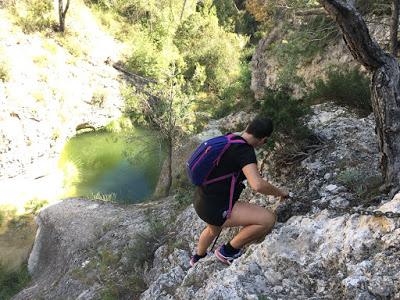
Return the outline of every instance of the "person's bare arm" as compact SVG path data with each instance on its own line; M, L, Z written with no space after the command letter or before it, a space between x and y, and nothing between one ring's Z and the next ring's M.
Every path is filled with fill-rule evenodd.
M247 179L252 189L256 191L265 195L271 195L279 197L287 198L288 197L288 193L284 191L283 191L269 183L261 177L258 171L257 167L258 166L254 163L246 165L242 168L243 172Z

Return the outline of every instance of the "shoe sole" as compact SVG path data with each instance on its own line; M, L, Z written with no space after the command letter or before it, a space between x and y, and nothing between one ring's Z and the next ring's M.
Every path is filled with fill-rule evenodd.
M214 253L217 258L222 262L227 265L231 265L232 262L231 262L224 257L219 251L219 247L218 249L216 249Z

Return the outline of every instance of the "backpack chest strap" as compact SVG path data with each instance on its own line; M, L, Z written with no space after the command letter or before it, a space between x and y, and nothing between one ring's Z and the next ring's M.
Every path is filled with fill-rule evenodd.
M222 176L209 180L205 181L203 184L203 185L207 185L213 183L224 180L225 179L226 179L235 175L235 173L229 173L229 174Z

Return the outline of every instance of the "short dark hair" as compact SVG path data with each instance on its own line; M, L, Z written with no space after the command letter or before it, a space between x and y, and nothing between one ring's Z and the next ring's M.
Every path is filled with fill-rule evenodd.
M259 116L258 116L250 122L245 131L250 134L259 139L263 139L262 138L271 136L271 135L273 131L273 123L271 119L267 117Z

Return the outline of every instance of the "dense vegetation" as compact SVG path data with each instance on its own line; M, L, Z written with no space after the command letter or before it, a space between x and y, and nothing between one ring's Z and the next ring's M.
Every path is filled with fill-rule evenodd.
M21 266L18 270L7 270L0 262L0 299L11 299L13 295L14 295L24 287L30 280L30 276L26 265Z
M252 45L250 41L256 27L254 19L246 12L237 10L231 1L205 1L197 3L197 1L144 1L132 0L128 1L86 0L97 13L103 25L107 27L114 35L130 46L130 50L124 61L125 67L132 72L156 81L162 84L169 80L172 67L174 76L179 82L179 87L175 87L175 92L181 94L183 98L190 99L190 105L184 106L191 112L194 119L188 119L186 123L201 123L212 116L226 114L232 110L235 103L241 102L252 103L253 96L249 86L249 69L248 60ZM136 93L130 93L129 103L135 103L139 101ZM137 115L138 106L130 105L132 117ZM194 131L202 126L195 126ZM245 31L250 29L250 35Z
M321 12L317 0L288 0L272 1L250 0L183 1L173 0L152 1L132 0L125 1L105 0L83 0L96 14L104 28L129 47L122 62L126 70L158 83L144 87L123 86L123 93L127 102L127 113L134 122L149 124L155 119L145 114L159 114L148 109L148 103L155 99L168 104L168 99L160 95L170 92L177 96L172 109L177 121L177 127L186 133L199 131L210 118L221 117L238 110L251 110L259 105L250 89L251 73L249 65L255 46L260 38L279 28L279 37L268 49L271 56L275 57L279 65L276 90L290 90L293 85L298 85L312 102L337 101L336 97L327 96L328 90L334 90L338 81L355 80L362 83L361 86L353 85L350 90L356 97L339 97L338 103L354 107L364 112L370 111L368 102L369 94L365 76L358 71L344 70L339 66L335 69L336 77L332 70L327 73L328 79L324 76L315 79L313 91L305 83L298 70L311 62L316 55L323 53L326 47L340 37L336 25ZM23 0L10 6L16 22L26 32L55 30L56 17L52 12L52 1ZM390 0L359 0L355 3L363 13L375 16L387 15L390 11ZM76 46L78 42L67 28L67 32L62 35L55 35L56 39L76 56L84 55L85 50ZM7 78L7 65L1 64L1 78L4 82ZM173 88L168 84L173 81Z

